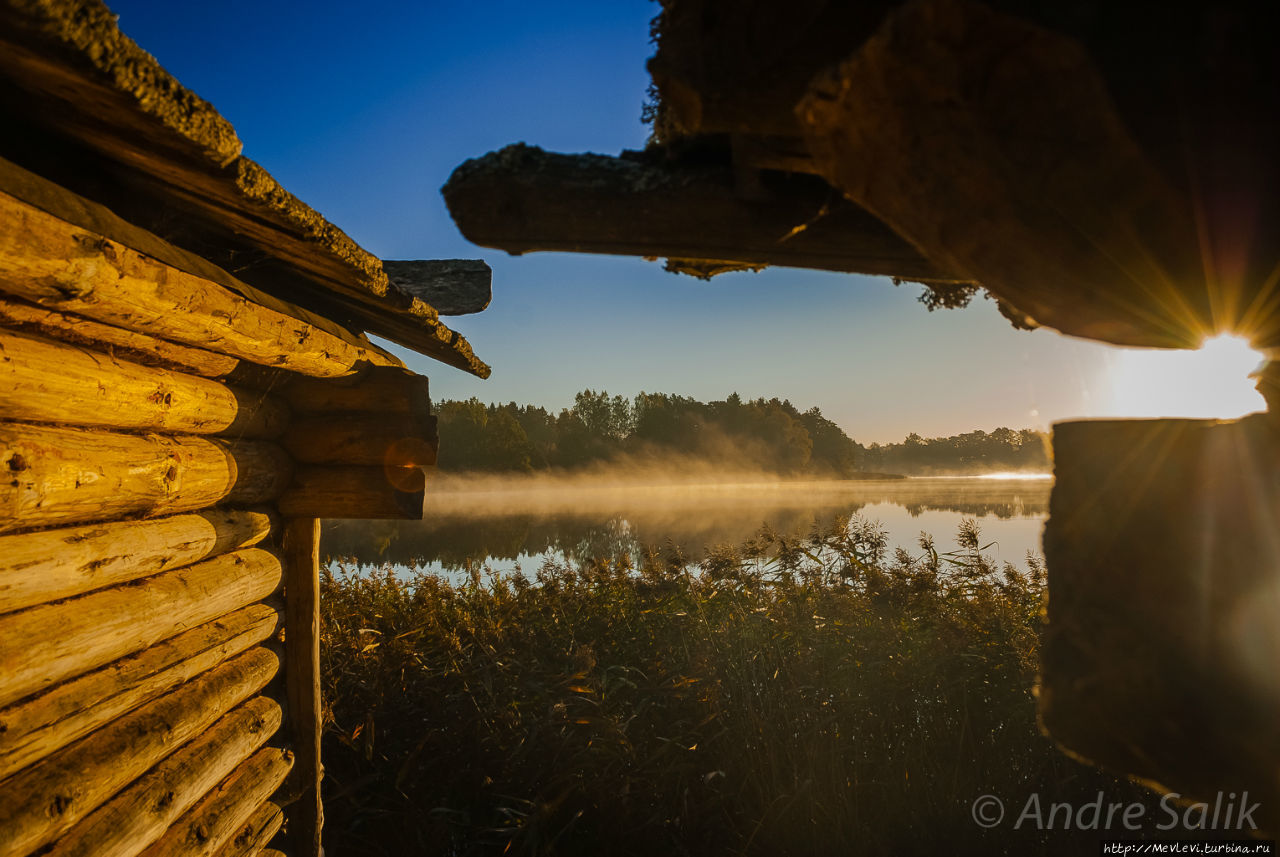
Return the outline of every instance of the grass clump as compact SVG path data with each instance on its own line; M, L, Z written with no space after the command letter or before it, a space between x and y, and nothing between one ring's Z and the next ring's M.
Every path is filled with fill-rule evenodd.
M324 574L324 689L330 708L325 740L327 839L334 853L393 854L1059 854L1064 833L1012 828L1015 812L1034 791L1042 802L1139 799L1134 788L1064 758L1036 728L1033 694L1044 575L1033 557L1026 574L987 559L972 521L961 526L960 551L943 555L922 535L920 554L888 553L881 527L854 517L800 539L765 531L744 546L719 549L695 564L675 550L577 565L546 564L533 579L474 572L459 586L430 575ZM1013 815L989 831L973 823L970 804L985 793L1001 797Z

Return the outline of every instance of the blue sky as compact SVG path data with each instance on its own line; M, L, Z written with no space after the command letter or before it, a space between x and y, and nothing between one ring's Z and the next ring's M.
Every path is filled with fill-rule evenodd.
M646 0L596 2L338 3L175 3L156 0L115 0L121 28L190 88L213 103L236 127L248 156L373 253L386 258L485 258L494 269L494 303L480 315L449 319L495 369L487 382L403 351L413 369L431 375L433 396L566 406L583 387L630 395L645 389L702 398L780 396L803 408L816 404L860 442L895 441L912 431L931 437L975 429L1045 427L1053 420L1106 413L1107 370L1116 350L1041 331L1014 331L985 300L965 310L929 313L916 302L919 286L894 287L888 280L787 269L717 277L709 283L665 273L659 265L628 258L559 254L514 257L469 245L453 227L438 191L458 162L520 140L552 150L612 152L642 146L647 132L639 120L647 82L648 23L658 6Z

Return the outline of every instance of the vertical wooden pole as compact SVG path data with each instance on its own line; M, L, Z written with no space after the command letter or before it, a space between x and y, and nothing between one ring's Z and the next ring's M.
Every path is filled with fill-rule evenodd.
M319 644L319 520L314 518L292 518L285 522L283 535L286 605L285 628L285 676L290 738L295 754L293 793L301 796L287 811L289 833L296 857L320 857L323 816L320 785L322 774L320 755L323 711L321 702Z

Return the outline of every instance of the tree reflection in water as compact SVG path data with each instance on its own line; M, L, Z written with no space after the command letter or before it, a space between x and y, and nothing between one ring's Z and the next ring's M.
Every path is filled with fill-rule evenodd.
M922 528L937 537L940 551L964 516L977 519L986 540L1000 542L1000 558L1021 564L1027 549L1039 551L1039 532L1047 514L1050 479L929 478L891 481L648 485L607 482L551 484L535 480L500 485L456 479L430 487L423 521L329 521L324 525L322 549L331 560L451 571L486 565L505 572L518 566L531 573L547 556L580 561L629 555L636 561L647 551L678 549L695 561L706 549L722 544L742 544L766 525L781 533L798 533L854 513L885 523L892 544L913 549Z

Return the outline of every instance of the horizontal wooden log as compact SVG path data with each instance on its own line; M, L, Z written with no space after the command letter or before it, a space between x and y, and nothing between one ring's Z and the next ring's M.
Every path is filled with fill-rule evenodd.
M429 304L441 315L462 315L480 312L488 306L492 297L492 270L483 260L446 259L442 260L383 261L382 265L391 285Z
M196 347L211 348L244 360L326 378L348 374L364 364L400 365L396 359L373 347L358 347L315 326L253 302L216 283L162 263L110 239L72 225L6 193L0 192L0 290L38 304Z
M299 419L280 441L296 462L318 465L416 467L430 466L436 463L438 444L436 418L431 416L405 415L383 415L370 413L339 416L322 416Z
M391 367L371 367L358 375L337 379L318 379L295 376L276 390L295 414L306 415L344 413L425 414L430 413L429 379L408 370Z
M270 533L272 516L262 511L213 509L202 512L140 521L127 521L54 529L0 537L0 614L149 576L257 544Z
M278 589L283 578L280 560L266 551L251 547L182 569L167 572L136 582L0 616L0 705L5 705L224 615L266 597Z
M544 250L615 254L800 267L938 281L965 280L937 267L876 217L853 204L820 179L809 176L762 175L760 188L748 199L739 193L732 167L669 167L626 158L550 153L518 143L458 166L442 190L453 219L468 241L516 254Z
M86 346L147 365L154 365L209 378L220 378L231 374L242 362L237 358L213 351L175 343L138 332L15 300L0 298L0 324L19 329L34 331L56 339Z
M213 789L264 744L280 727L283 717L280 704L266 697L258 696L232 710L210 728L167 758L64 834L43 857L135 857L147 844L157 841L194 804Z
M293 756L290 751L264 747L240 766L215 789L185 814L163 837L141 853L146 857L211 857L227 844L269 798L284 780L293 764Z
M262 853L271 853L262 851L281 828L284 817L283 809L273 801L267 801L234 834L220 850L216 853L216 857L250 857Z
M270 394L236 389L216 381L123 360L109 354L0 328L0 385L7 386L7 395L0 399L0 419L190 434L223 434L238 438L274 437L282 433L289 419L284 403Z
M335 467L301 466L296 471L292 485L279 499L276 507L284 517L308 517L338 519L421 519L426 477L421 468Z
M292 463L279 447L264 441L230 441L191 437L137 436L102 431L0 423L0 533L36 527L115 519L133 515L151 516L202 509L223 502L235 505L259 504L271 500L287 485Z
M279 657L268 649L257 647L117 720L3 782L4 801L0 801L0 857L24 857L69 830L78 822L178 748L204 732L225 713L260 690L279 672Z
M129 711L156 698L274 635L282 624L280 607L262 603L254 604L118 660L0 710L0 780L40 760Z

